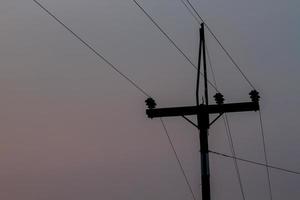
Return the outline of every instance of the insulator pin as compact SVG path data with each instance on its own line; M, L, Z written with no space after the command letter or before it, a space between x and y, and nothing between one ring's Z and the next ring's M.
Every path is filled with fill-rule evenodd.
M260 93L255 90L252 90L249 94L252 101L253 102L258 102L260 98L259 94Z
M152 109L156 107L156 103L154 99L150 98L149 97L146 101L145 99L146 104L150 110L151 109Z
M220 93L216 93L214 96L215 100L218 105L223 104L225 99L224 100L224 96Z

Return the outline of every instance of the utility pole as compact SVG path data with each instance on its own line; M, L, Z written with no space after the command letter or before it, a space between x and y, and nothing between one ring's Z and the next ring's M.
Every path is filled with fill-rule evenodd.
M202 200L211 200L210 183L209 160L208 137L208 131L211 125L225 113L237 112L252 111L259 111L259 94L256 90L252 90L249 94L252 101L248 102L236 103L232 103L224 104L224 99L222 93L216 93L214 97L216 101L216 104L209 104L208 93L208 84L206 62L205 39L204 29L204 25L202 22L200 30L200 42L199 46L198 69L197 75L196 96L196 106L173 107L163 108L156 108L156 103L152 98L148 98L146 101L148 108L146 111L147 116L150 118L175 117L179 116L183 117L192 123L192 122L185 117L189 115L197 115L197 121L198 125L196 125L199 131L200 144L201 162L201 172L202 194ZM203 53L203 59L204 91L204 101L199 105L199 85L200 75L201 57ZM210 123L210 114L220 114Z

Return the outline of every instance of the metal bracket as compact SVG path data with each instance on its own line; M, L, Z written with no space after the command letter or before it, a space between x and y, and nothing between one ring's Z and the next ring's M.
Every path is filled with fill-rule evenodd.
M182 116L184 119L194 126L198 129L199 129L199 128L196 123L195 123L188 118L184 116Z
M208 125L210 126L218 120L224 113L220 113L219 116L218 116Z

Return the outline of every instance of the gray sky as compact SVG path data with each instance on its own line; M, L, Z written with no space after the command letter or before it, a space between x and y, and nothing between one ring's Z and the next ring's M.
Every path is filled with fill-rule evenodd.
M30 0L1 0L0 5L0 58L1 62L0 75L1 162L0 169L0 198L10 200L63 200L102 199L109 200L124 199L129 200L192 199L163 130L159 120L148 120L145 115L144 96L110 68ZM269 164L300 171L300 136L298 131L300 94L299 81L300 23L300 2L296 0L263 0L241 1L191 0L215 33L229 50L261 94L261 105ZM143 14L131 0L43 0L39 1L97 49L115 65L154 97L160 106L190 105L195 103L195 85L196 71L163 36ZM183 51L196 63L198 43L198 25L179 0L139 0L146 9L172 37ZM199 148L197 130L180 118L165 119L166 124L197 198L201 199L200 195ZM236 153L239 157L264 162L263 150L258 113L229 114ZM247 101L250 88L211 37L207 33L207 43L220 89L228 102ZM211 155L211 171L212 199L242 199L232 160ZM268 200L266 168L239 162L246 199ZM270 169L271 180L274 199L299 199L300 176ZM223 123L220 119L210 131L210 149L225 153L230 153Z

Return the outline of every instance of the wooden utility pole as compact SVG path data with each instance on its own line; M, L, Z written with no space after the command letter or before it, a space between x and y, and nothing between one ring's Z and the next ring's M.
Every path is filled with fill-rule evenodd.
M151 98L146 99L146 103L149 109L146 110L146 113L149 118L174 117L178 117L179 116L184 117L188 115L197 115L197 121L198 125L200 142L201 162L201 172L202 194L202 200L211 200L210 185L209 158L208 137L208 131L210 127L219 117L225 113L235 112L252 111L259 111L259 95L257 91L253 90L249 93L252 101L248 102L224 104L224 99L222 94L220 93L215 94L214 97L216 101L216 104L209 105L208 96L208 84L206 62L205 40L204 27L204 23L201 24L200 33L199 55L198 62L197 84L196 89L196 106L175 107L161 108L155 108L157 103ZM200 75L201 57L203 53L204 94L205 100L199 105L199 83ZM219 116L210 123L210 114L219 114Z

